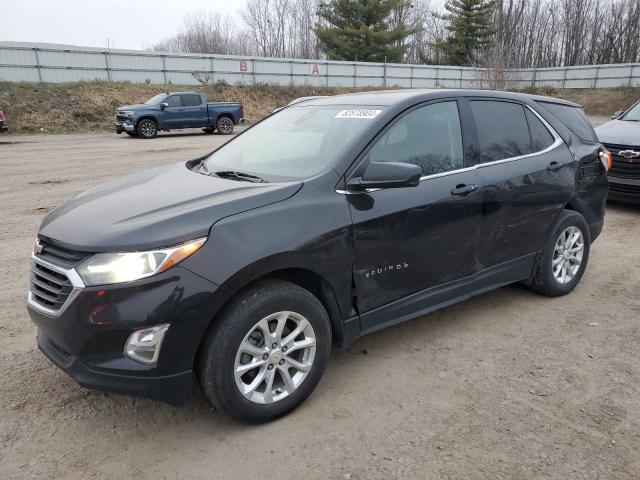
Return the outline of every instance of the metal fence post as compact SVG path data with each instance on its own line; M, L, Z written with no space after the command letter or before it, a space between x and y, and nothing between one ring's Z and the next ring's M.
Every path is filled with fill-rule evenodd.
M356 81L357 75L357 65L355 62L353 65L354 70L353 77L353 86L355 89L357 80Z
M294 81L293 62L292 60L289 61L290 71L290 85L292 86L294 85Z
M563 90L565 87L567 72L567 67L563 67L563 72L562 85Z
M211 79L211 83L214 84L215 69L214 66L214 58L212 55L210 58L210 63Z
M593 86L594 89L597 88L598 79L599 77L600 67L599 65L596 69L596 74L594 79Z
M108 51L105 51L104 53L106 69L107 77L108 81L112 81L111 76L110 66L109 55Z
M42 76L41 69L38 52L38 48L36 47L33 48L33 49L35 57L36 65L39 81L41 84L42 82Z
M325 63L325 72L326 82L326 86L329 87L329 63L327 60Z
M387 88L387 69L386 56L385 58L385 62L383 65L383 87Z
M252 72L252 85L256 85L256 71L255 73L256 60L255 58L251 58Z
M162 62L162 70L164 79L164 83L165 85L167 84L167 80L166 63L165 56L163 55L161 56Z
M435 69L435 73L434 86L435 88L439 88L439 84L438 86L439 80L438 81L439 73L439 66L436 66Z
M536 86L536 78L537 70L534 66L533 71L532 80L531 84L531 88L535 88Z
M411 65L410 70L410 88L413 88L414 72L414 67L415 66Z

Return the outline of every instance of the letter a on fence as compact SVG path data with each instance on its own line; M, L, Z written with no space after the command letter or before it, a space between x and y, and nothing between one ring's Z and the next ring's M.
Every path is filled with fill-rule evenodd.
M311 70L311 75L316 76L317 76L320 74L319 65L317 64L313 64Z

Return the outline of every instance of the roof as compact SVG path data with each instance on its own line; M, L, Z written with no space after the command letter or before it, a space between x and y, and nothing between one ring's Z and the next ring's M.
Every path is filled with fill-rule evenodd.
M457 97L470 96L500 98L519 100L530 100L551 102L579 107L580 105L565 100L549 97L513 92L492 90L454 89L398 89L394 90L379 90L345 94L317 98L305 101L304 105L366 105L391 106L411 100L424 101L430 98Z

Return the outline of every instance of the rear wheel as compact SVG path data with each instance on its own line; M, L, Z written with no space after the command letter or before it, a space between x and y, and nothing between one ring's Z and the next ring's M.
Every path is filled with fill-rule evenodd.
M216 128L219 133L225 135L233 134L234 126L233 120L228 117L220 117L216 124Z
M290 411L304 401L318 383L328 362L331 344L331 331L328 316L321 302L307 290L285 281L274 280L259 283L240 294L225 310L208 336L200 358L199 371L200 382L205 393L214 406L239 420L250 423L259 423L272 420Z
M137 131L138 135L142 138L149 139L153 138L157 135L158 131L157 124L152 120L148 119L144 119L140 121L137 127Z
M578 284L586 268L590 251L590 234L588 226L583 216L575 211L566 210L561 213L560 217L554 226L547 241L543 252L538 261L531 283L531 288L538 293L550 296L560 296L571 292Z

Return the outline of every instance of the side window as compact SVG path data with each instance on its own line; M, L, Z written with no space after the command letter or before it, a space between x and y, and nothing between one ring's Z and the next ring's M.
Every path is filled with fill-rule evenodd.
M201 103L201 99L199 95L182 95L182 102L183 106L187 107L194 106L199 106Z
M582 139L587 141L598 142L598 138L591 124L582 108L564 104L560 104L548 102L538 102L549 111L565 125L576 135Z
M536 115L532 113L529 109L525 108L526 116L530 131L533 151L537 152L545 149L552 145L555 140L553 136Z
M182 106L181 96L177 95L173 95L168 97L165 101L168 105L170 107L178 107Z
M515 103L483 100L471 102L471 109L478 134L480 157L480 162L483 163L515 157L532 153L531 139L523 105Z
M457 105L456 101L447 101L418 108L400 118L376 143L369 152L370 162L398 162L415 164L421 167L425 176L457 169L463 168L463 152L461 128Z

